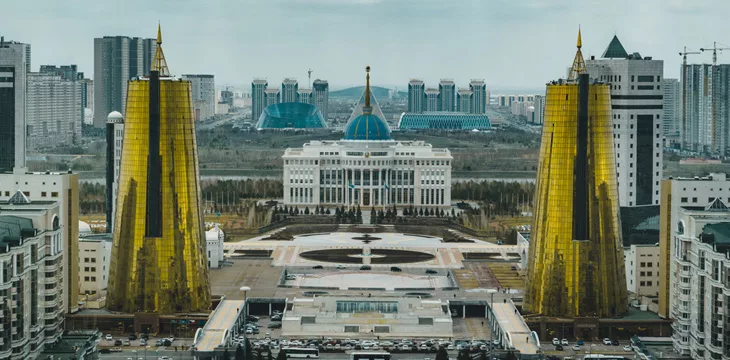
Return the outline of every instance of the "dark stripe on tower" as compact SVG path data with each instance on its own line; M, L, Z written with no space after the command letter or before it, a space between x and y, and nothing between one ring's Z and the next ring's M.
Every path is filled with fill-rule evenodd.
M106 159L106 233L112 233L112 217L114 204L113 203L113 186L115 169L114 168L115 163L114 160L114 123L106 123L106 140L107 144Z
M574 169L573 220L573 240L588 240L588 186L587 182L588 162L587 156L588 140L588 112L589 90L589 79L588 74L580 74L578 78L578 111L577 134L577 148Z
M149 147L147 177L146 214L146 220L145 237L162 237L161 190L161 168L160 145L160 83L158 71L151 71L149 78Z

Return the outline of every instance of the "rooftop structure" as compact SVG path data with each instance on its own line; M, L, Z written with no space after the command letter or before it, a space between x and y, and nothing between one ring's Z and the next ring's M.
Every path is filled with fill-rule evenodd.
M390 130L388 124L384 121L382 117L373 114L373 109L370 98L370 67L366 66L366 84L364 96L365 102L362 108L362 114L350 120L346 126L344 132L343 140L391 140Z
M456 112L426 112L422 113L403 113L398 122L397 128L403 130L435 129L452 130L487 130L491 128L491 124L489 118L486 114L472 114Z
M309 104L297 102L288 102L269 105L265 108L255 127L260 130L265 129L283 129L287 128L300 129L307 129L326 128L327 126L321 112L316 106Z

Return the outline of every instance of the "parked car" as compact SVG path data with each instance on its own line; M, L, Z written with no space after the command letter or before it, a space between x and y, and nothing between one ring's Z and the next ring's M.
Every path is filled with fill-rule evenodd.
M557 338L553 338L552 343L555 346L560 345L560 340Z
M342 265L343 264L339 264L335 267L338 269L346 269L346 266Z
M401 272L402 270L402 269L396 266L392 266L390 269L391 271L396 272Z
M143 333L140 337L145 340L149 340L149 334L145 333Z
M108 335L104 335L106 336L104 337L106 341L113 341L113 338L111 334L106 334Z
M129 333L128 339L131 341L138 339L137 338L136 334L132 333L130 335Z
M623 348L623 351L628 352L633 352L633 348L629 345L625 345Z
M281 321L282 319L282 318L281 314L276 314L278 315L272 315L270 319L272 320L270 321Z
M619 341L614 339L613 341L612 339L612 345L614 346L618 346L620 345Z
M111 350L107 348L104 348L99 350L99 353L103 354L107 354L111 353Z
M612 343L610 339L608 338L604 338L602 342L605 345L611 345Z
M580 351L581 347L580 346L576 344L577 345L573 345L572 348L572 350L576 351Z
M252 315L247 315L246 318L247 321L252 321L254 322L259 321L259 317Z
M426 274L437 274L437 271L431 269L427 269L426 272Z
M559 344L557 345L555 345L555 350L557 351L561 351L563 350L563 346Z
M315 269L323 269L323 266L321 265L316 265L311 268Z
M288 280L296 280L297 276L292 274L288 275L286 275L285 279Z
M122 340L122 345L125 346L130 346L131 344L132 343L128 340Z
M110 349L112 353L113 352L121 352L123 351L122 348L118 347L115 347Z
M145 346L147 345L147 341L144 339L140 339L139 344L141 346Z
M119 339L117 339L114 343L115 346L122 346L122 341Z
M360 268L360 270L370 270L372 269L371 266L367 265L362 265Z
M584 341L582 339L578 339L576 342L576 344L582 346L584 345Z
M280 328L282 327L282 323L280 322L271 322L268 326L268 328L274 329L276 328Z
M561 341L561 345L566 346L570 345L569 344L568 340L566 339L562 339Z

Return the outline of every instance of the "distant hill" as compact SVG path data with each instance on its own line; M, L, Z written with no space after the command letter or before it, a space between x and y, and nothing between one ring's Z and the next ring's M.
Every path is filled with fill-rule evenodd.
M353 87L336 91L330 92L329 97L345 97L354 99L358 99L362 94L364 90L364 86L357 87ZM381 87L373 86L372 85L371 90L375 97L379 99L387 99L388 95L390 89L385 88ZM407 96L407 93L403 92L398 92L403 96Z

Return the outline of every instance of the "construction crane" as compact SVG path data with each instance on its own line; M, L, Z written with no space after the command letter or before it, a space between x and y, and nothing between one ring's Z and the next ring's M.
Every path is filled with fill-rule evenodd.
M730 48L723 44L719 44L721 45L721 47L717 48L717 42L713 42L713 47L711 48L700 48L700 51L703 52L711 50L713 51L713 66L717 66L717 51L719 51L730 50Z
M309 88L311 88L311 75L313 71L310 67L307 72L308 72L308 78L309 84Z
M686 88L687 66L687 55L701 54L703 52L688 52L686 45L682 52L678 52L680 56L683 56L682 77L682 82L681 86L683 87L682 96L682 128L680 133L683 135L681 140L683 148L686 148L688 144L685 143L685 138L684 129L686 129L686 98L684 95L684 88Z

